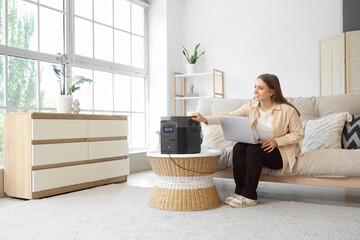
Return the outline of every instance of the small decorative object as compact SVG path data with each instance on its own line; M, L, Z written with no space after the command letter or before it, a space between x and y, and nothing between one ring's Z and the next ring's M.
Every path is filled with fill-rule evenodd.
M91 83L92 81L91 79L80 76L75 76L72 80L71 74L69 70L69 63L67 54L57 53L56 58L57 64L52 66L55 74L59 83L60 89L60 95L57 99L57 113L71 113L73 99L72 95L75 91L80 89L80 85L84 83ZM74 82L72 81L74 78Z
M75 99L74 104L73 102L74 107L72 109L75 114L79 114L80 110L80 106L79 108L80 103L78 99Z
M189 64L186 64L187 72L188 73L196 73L196 65L195 65L199 57L205 53L205 51L203 51L199 56L197 52L197 51L200 45L200 43L196 45L194 52L194 54L190 56L184 45L183 48L183 53L187 60Z
M194 85L192 83L190 86L190 93L194 93Z
M198 93L194 93L194 86L192 83L190 86L190 92L188 93L186 93L186 97L197 97L200 95Z

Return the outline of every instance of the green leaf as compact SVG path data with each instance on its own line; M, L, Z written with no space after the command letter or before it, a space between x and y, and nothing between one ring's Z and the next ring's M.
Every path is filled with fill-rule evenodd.
M186 46L183 46L184 51L183 51L184 54L188 62L191 63L190 56L186 48L184 47ZM186 52L186 55L185 55L184 50Z
M190 58L189 60L188 55L187 57L184 50L183 53L189 63L190 63Z
M186 57L188 62L191 64L195 64L200 56L204 54L205 52L204 50L199 56L198 53L198 49L200 45L200 43L198 43L195 48L194 50L194 54L190 56L188 52L184 46L182 47L184 48L183 53L185 57Z
M73 85L77 85L85 83L89 83L89 85L92 81L91 79L87 78L86 78L83 76L76 75L75 77L74 75L74 79L76 80L73 84Z

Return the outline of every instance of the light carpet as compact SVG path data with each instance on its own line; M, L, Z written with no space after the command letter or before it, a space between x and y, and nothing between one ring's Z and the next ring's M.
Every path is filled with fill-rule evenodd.
M217 209L195 212L174 212L155 209L147 205L153 189L129 186L125 183L113 184L37 200L24 200L9 198L0 199L0 240L17 239L328 239L359 239L360 233L360 208L264 199L259 201L257 206L241 209L237 209L224 205Z

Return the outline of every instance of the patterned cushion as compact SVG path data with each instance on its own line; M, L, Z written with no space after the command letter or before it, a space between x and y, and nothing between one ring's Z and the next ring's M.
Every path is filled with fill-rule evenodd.
M301 149L303 153L315 150L322 149L337 148L341 148L341 142L342 132L346 121L351 121L351 114L343 112L345 113L332 114L315 120L308 120L303 122L303 126L305 127L305 137L302 142L302 146Z
M351 122L345 124L343 131L342 138L342 148L349 149L359 149L360 147L360 115L352 115L353 119Z

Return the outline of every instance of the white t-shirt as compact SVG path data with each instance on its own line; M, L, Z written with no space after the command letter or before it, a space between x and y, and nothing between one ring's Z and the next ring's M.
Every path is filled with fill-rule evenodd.
M256 130L260 138L260 140L265 140L273 138L272 119L272 118L271 114L273 109L271 109L268 111L264 112L259 108L260 115L258 119L257 120Z

